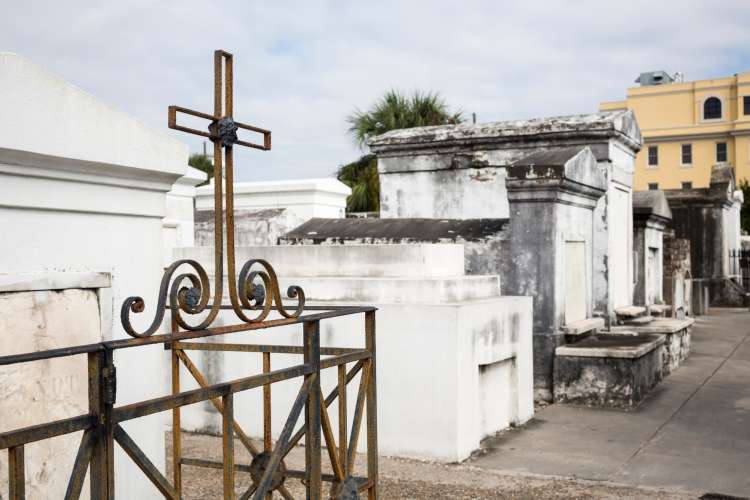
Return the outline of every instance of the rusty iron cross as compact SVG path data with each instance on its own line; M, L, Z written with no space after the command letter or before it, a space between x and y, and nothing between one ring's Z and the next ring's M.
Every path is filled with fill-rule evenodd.
M250 125L233 121L233 55L223 50L215 50L214 55L214 114L209 114L178 106L168 106L168 124L169 128L209 138L214 144L214 187L215 209L214 219L215 229L215 299L209 319L213 319L217 313L223 288L223 222L226 221L226 239L229 295L233 308L241 319L248 322L253 321L242 312L236 279L235 264L233 186L233 146L238 145L266 151L271 149L271 131ZM208 132L190 128L177 124L177 113L181 113L209 120ZM239 140L237 134L239 128L263 135L263 145ZM223 203L223 192L226 192L226 204ZM247 290L240 290L244 297ZM272 294L276 290L269 290Z
M168 124L170 128L209 138L214 143L215 161L219 168L221 165L221 146L226 147L229 152L234 144L262 150L271 150L271 131L234 121L233 116L233 55L222 50L215 50L214 55L214 114L208 114L178 106L169 106L168 113ZM177 124L177 112L210 120L209 132L185 127ZM238 140L237 135L237 129L243 129L262 134L264 140L262 145ZM231 153L226 158L226 164L228 171L232 168Z
M238 145L267 151L271 149L271 131L233 121L233 55L218 49L214 54L214 114L208 114L177 106L168 107L168 124L170 128L209 138L214 143L214 196L215 200L214 219L214 292L212 301L208 274L200 263L192 259L180 259L171 264L165 271L161 281L156 316L145 330L139 331L131 324L130 313L144 313L145 303L141 296L127 297L121 306L121 322L126 332L133 337L148 337L160 328L168 301L173 321L184 330L197 331L210 327L220 311L224 294L224 222L226 226L226 242L228 294L232 308L239 319L247 323L262 322L276 305L275 311L285 318L296 318L304 311L305 295L301 287L292 285L287 288L286 297L297 301L295 311L288 310L283 304L277 276L271 264L262 259L249 259L242 266L238 276L236 272L233 191L233 146ZM181 113L209 120L208 132L177 125L177 113ZM262 145L239 140L237 136L238 128L264 135ZM194 318L207 310L210 301L210 311L198 324L190 324L179 312L184 312ZM184 266L192 268L193 272L176 274L178 269ZM256 316L247 312L258 311Z

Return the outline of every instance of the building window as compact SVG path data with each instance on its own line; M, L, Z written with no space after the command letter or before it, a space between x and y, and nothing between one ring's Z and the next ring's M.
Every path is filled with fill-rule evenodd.
M681 183L683 191L684 190L688 190L692 189L692 182L683 182Z
M727 142L720 142L716 144L716 162L727 162Z
M704 101L704 110L703 117L705 120L714 119L721 119L722 115L722 104L720 99L716 97L710 97Z
M747 95L743 97L743 114L746 115L750 115L750 95Z
M681 165L686 166L692 165L692 144L682 144L681 147Z
M649 146L648 149L648 165L651 166L657 166L658 164L658 146Z
M648 185L648 189L651 190L658 190L658 183L649 183Z

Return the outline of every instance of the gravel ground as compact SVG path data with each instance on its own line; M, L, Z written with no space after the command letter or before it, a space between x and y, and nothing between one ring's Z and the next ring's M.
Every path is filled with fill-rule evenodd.
M467 499L658 499L669 500L696 499L698 495L686 492L668 491L650 488L637 488L609 483L485 470L467 465L449 465L381 456L380 465L381 499ZM183 499L204 499L221 498L222 470L188 466L183 466ZM221 441L219 437L200 434L183 433L183 457L221 461ZM298 446L286 459L287 468L304 469L304 449ZM304 488L298 480L289 479L284 483L295 498L304 498ZM249 463L250 457L240 442L235 440L236 463ZM238 497L250 484L249 474L237 473L236 480ZM167 477L171 478L171 434L167 432ZM364 457L358 457L354 473L362 473L365 469ZM327 455L323 450L324 472L331 472L326 466Z

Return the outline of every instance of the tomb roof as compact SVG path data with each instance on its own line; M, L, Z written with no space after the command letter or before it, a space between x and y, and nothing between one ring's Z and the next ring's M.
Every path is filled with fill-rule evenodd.
M697 204L716 205L722 205L729 206L735 202L735 182L733 169L730 163L717 163L712 166L709 188L676 189L666 190L664 192L672 208L686 204L693 205Z
M509 186L519 183L554 181L574 185L581 189L586 188L593 191L600 191L599 196L607 189L607 181L597 165L596 159L589 147L569 146L567 147L537 150L507 166L507 182Z
M409 145L497 140L545 140L550 138L575 136L588 137L594 136L619 137L636 150L640 149L642 141L641 133L633 113L629 110L620 110L595 113L475 124L441 125L394 130L375 137L368 143L375 152L391 147Z
M406 241L423 242L436 241L477 240L495 235L503 230L508 223L508 219L442 219L420 218L399 218L373 219L359 218L339 219L313 218L286 234L281 240L303 240L317 242L329 240L341 240L402 242Z
M670 220L672 219L672 213L664 192L660 190L648 190L644 191L637 191L633 193L633 211L635 215L646 216L656 216Z
M735 181L733 168L731 164L724 162L712 165L711 172L710 183L711 187L721 184L725 184L730 186L733 191Z

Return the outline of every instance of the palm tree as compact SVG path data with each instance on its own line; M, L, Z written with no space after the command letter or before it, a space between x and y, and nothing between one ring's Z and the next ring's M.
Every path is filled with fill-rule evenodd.
M191 154L189 158L188 163L190 166L201 170L207 174L207 180L199 185L207 185L212 178L213 180L214 170L214 166L211 158L205 154Z
M389 90L367 112L357 109L346 119L350 126L348 131L362 150L367 152L367 142L372 138L391 130L433 125L457 124L463 121L461 110L451 113L442 97L436 93L415 91L410 97L396 90ZM347 211L379 211L379 182L377 170L377 159L372 154L366 154L357 161L341 166L337 173L337 178L352 188L352 193L347 201Z
M368 111L355 110L347 119L350 126L349 131L359 146L364 149L368 140L375 136L392 130L434 125L457 124L463 122L462 111L451 113L442 97L436 93L415 91L409 98L397 90L390 90Z
M337 178L352 189L352 193L347 199L347 212L378 212L380 207L379 200L379 184L376 155L368 154L355 161L340 167L337 174Z

